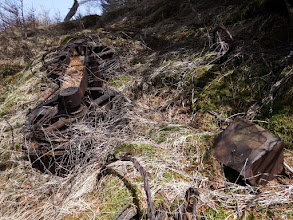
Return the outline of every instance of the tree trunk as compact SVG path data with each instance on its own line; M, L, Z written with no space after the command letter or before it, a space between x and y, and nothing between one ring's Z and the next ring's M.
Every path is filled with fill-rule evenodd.
M75 14L79 6L79 4L77 0L74 0L74 4L73 5L64 19L65 22L70 20Z

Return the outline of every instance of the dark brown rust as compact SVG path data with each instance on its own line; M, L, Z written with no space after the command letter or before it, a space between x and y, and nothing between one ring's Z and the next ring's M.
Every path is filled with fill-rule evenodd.
M283 143L279 138L268 131L253 123L244 119L237 117L218 137L215 142L213 154L222 164L236 171L240 175L244 177L251 185L264 185L269 181L273 179L283 171Z

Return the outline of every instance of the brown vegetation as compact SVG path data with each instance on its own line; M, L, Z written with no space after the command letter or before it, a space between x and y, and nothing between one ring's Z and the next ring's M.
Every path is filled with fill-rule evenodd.
M1 53L1 59L17 60L26 68L14 75L3 73L5 87L1 86L0 113L0 147L1 167L0 216L4 219L38 219L42 218L71 219L111 219L127 204L139 205L141 219L147 219L147 203L143 188L143 181L135 168L128 162L117 161L107 166L110 171L95 182L108 155L114 153L119 156L132 155L147 172L156 213L163 219L177 219L185 215L191 218L192 211L185 197L186 193L191 187L198 190L196 214L199 218L207 219L291 219L293 214L292 205L292 173L288 170L265 186L241 186L226 180L223 176L221 166L211 154L214 139L236 115L247 118L281 137L285 143L284 158L289 166L293 166L292 141L293 137L292 42L292 26L282 11L268 6L266 1L256 0L244 1L178 1L152 0L129 4L104 14L95 25L84 31L82 20L61 23L54 26L36 28L24 35L21 29L11 28L1 33L2 42L8 46L5 53ZM30 161L26 160L21 150L23 143L21 130L29 108L34 107L57 88L49 79L39 56L46 50L85 35L97 39L119 50L120 68L107 73L107 85L126 96L127 104L120 115L99 107L88 113L94 116L69 125L72 137L67 143L76 151L84 146L91 146L89 153L91 160L81 159L65 178L42 173L32 168ZM216 45L212 41L214 30L219 26L224 26L234 38L235 47L227 55L224 49L232 45L219 36ZM30 50L22 49L25 43ZM26 59L26 51L32 51ZM122 123L125 118L129 124Z

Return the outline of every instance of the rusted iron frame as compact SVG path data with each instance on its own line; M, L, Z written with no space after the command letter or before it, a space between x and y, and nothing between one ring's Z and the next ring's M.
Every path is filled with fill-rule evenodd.
M75 120L79 118L75 115L66 113L68 118L65 118L60 115L56 115L56 118L60 117L57 122L54 123L45 128L41 125L41 120L35 123L39 113L43 110L43 106L55 106L56 108L57 103L60 98L60 94L59 94L49 100L47 100L38 106L32 114L33 114L30 118L27 123L30 128L30 133L34 136L30 138L33 138L39 144L43 147L37 149L31 148L25 149L28 153L36 156L35 160L42 160L42 157L49 157L61 156L63 155L62 151L66 150L62 144L62 147L48 148L51 141L56 142L60 142L59 138L52 138L55 140L51 140L50 136L58 130L58 133L62 134L65 131L59 130L67 123L71 123ZM60 66L62 66L62 75L66 69L65 66L69 64L69 60L73 53L71 48L81 47L84 53L85 58L83 64L84 68L83 69L84 76L88 76L89 71L88 62L90 54L93 54L94 49L90 46L84 43L85 41L80 42L76 43L75 42L65 46L54 48L43 55L42 60L44 65L47 69L51 68L45 64L49 64L51 67L53 63L46 63L46 57L51 51L65 50L65 54L60 55L51 59L59 63L57 67L59 72ZM95 104L101 105L108 100L109 101L117 94L111 90L109 92L107 89L99 88L92 88L92 86L89 90L96 90L102 89L104 94L95 100L99 103ZM111 53L111 57L116 53L111 49L104 48L101 46L102 50L98 53L102 56L94 56L97 58L101 58L104 54ZM86 83L86 86L81 86L80 90L82 90L83 96L87 88L88 77L80 84ZM45 164L41 161L37 163L43 163L44 169L48 169ZM61 57L66 55L66 59L60 59ZM51 73L55 75L56 71L53 71ZM51 170L52 166L49 170L55 173L55 171ZM49 117L46 117L45 121L49 119ZM100 64L97 59L97 63L99 66ZM42 133L41 136L36 133ZM92 75L96 77L96 73ZM83 97L81 95L81 100ZM76 51L79 53L80 51ZM31 152L34 151L35 153Z

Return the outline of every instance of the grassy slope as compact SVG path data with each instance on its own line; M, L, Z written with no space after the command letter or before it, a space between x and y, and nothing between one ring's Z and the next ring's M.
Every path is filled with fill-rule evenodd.
M82 34L94 34L104 42L117 48L120 52L122 71L118 73L109 81L109 85L123 93L130 99L133 106L128 112L131 119L132 134L119 140L106 142L111 150L119 154L130 154L136 156L148 172L156 209L174 218L183 204L186 189L192 186L199 189L200 197L197 213L210 219L238 218L291 219L293 214L292 205L292 176L284 179L280 178L265 187L243 187L224 181L219 164L211 155L213 139L226 125L208 112L216 112L224 118L240 113L250 112L246 115L279 136L285 141L286 147L285 153L287 162L292 166L293 113L292 100L292 78L279 88L274 95L274 102L266 104L261 102L269 93L272 85L286 75L292 68L292 59L288 58L292 37L287 40L288 33L293 34L282 17L271 12L267 13L259 1L250 1L252 4L215 3L211 1L198 1L195 5L183 0L181 4L174 1L150 1L146 7L139 7L120 10L106 16L104 29L92 30ZM146 213L146 204L142 179L129 163L115 163L110 167L132 184L132 191L123 183L122 178L114 172L102 178L96 191L95 179L100 163L83 164L79 170L65 178L42 174L32 169L20 151L22 143L21 129L28 108L34 106L39 98L45 97L54 87L43 77L46 73L42 71L40 62L37 58L32 65L16 75L6 79L0 106L1 120L1 168L0 217L12 219L62 218L69 219L111 219L123 205L132 201L135 194L139 199L139 205ZM217 55L210 45L211 32L218 24L224 24L231 32L237 43L237 47L225 62L220 64L209 62ZM48 35L45 42L52 42L53 47L69 37L61 36L54 40ZM70 30L69 35L81 34ZM44 86L48 88L43 93L40 89ZM14 130L12 135L10 124Z

